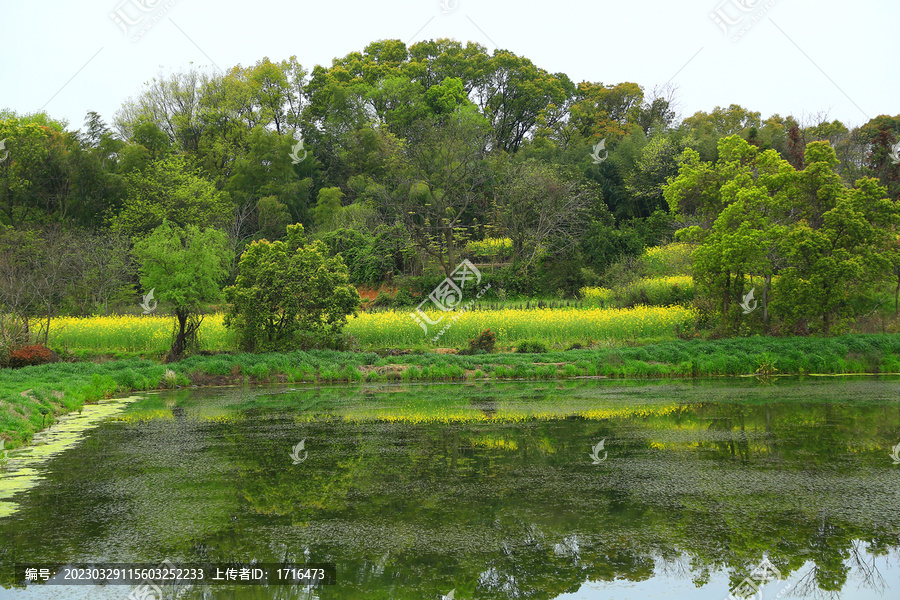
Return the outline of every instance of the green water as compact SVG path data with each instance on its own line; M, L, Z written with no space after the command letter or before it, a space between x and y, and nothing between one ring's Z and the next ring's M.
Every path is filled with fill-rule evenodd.
M166 590L183 598L361 598L438 599L454 590L453 598L606 599L648 598L724 600L765 556L781 575L763 587L763 598L789 597L890 598L900 597L900 467L890 456L900 439L900 379L813 378L808 380L663 382L582 381L499 384L190 390L151 394L108 411L61 451L13 455L9 472L0 477L0 561L0 598L127 598L128 586L24 586L12 576L15 563L125 563L328 562L336 566L337 584L309 589L286 586L180 586ZM290 452L302 439L305 446L296 465ZM29 474L27 485L12 486L17 472Z

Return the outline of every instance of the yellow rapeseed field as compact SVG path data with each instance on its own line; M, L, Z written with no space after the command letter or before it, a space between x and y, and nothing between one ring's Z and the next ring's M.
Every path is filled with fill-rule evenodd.
M407 312L363 313L349 321L346 331L365 345L405 347L421 345L431 345L447 347L462 347L482 330L489 329L494 332L499 344L512 344L524 340L543 340L549 343L566 343L672 336L676 325L687 330L695 320L695 309L685 307L639 306L631 309L554 309L478 311L437 313L428 313L430 320L439 322L424 331Z
M62 317L51 320L50 345L71 350L79 349L86 350L128 352L155 352L167 350L171 346L176 320L170 316L144 315L115 315L109 316L75 317ZM223 350L230 348L231 333L224 327L223 314L205 315L199 331L201 349Z
M438 312L428 314L429 319L437 322L425 331L411 318L410 311L363 313L349 319L345 332L351 334L365 347L414 347L418 346L463 347L482 330L492 329L500 345L511 345L523 340L542 340L548 343L568 343L672 336L676 325L687 330L695 320L695 310L684 307L639 306L632 309L554 309ZM162 352L171 344L175 321L174 317L122 315L124 316L63 317L52 320L50 346L76 350L135 352ZM223 314L205 315L199 331L201 349L226 350L234 348L234 334L224 327Z

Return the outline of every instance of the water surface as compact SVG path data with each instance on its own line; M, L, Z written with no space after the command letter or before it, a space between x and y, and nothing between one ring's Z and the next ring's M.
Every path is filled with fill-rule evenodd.
M10 570L15 563L122 563L329 562L337 568L337 584L318 588L179 586L180 598L439 598L455 589L454 598L607 599L646 598L723 600L766 558L780 575L762 587L762 598L894 598L899 597L900 469L890 455L900 438L900 380L888 378L813 378L800 381L712 380L677 382L568 381L556 382L207 389L148 394L106 417L67 448L28 466L38 477L7 499L7 515L0 519L0 598L126 598L129 587L21 585ZM296 461L290 454L302 439L305 444Z

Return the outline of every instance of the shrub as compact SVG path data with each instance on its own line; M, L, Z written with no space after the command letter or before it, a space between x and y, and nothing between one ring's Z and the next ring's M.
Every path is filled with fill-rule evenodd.
M469 340L469 348L474 354L477 350L481 350L487 353L491 353L495 350L496 342L496 335L489 329L485 329L474 338Z
M28 331L25 320L9 314L0 313L0 367L9 364L9 357L12 350L28 342Z
M382 308L389 307L393 306L393 299L388 293L381 289L372 303L372 307L377 307Z
M530 341L526 340L519 343L516 349L516 353L547 353L547 347L543 343L536 341Z
M35 344L20 347L12 351L9 358L9 366L13 368L26 367L24 366L38 365L50 362L52 355L51 351L41 344Z
M0 469L5 470L8 464L9 459L8 458L8 450L5 450L5 440L0 439Z
M669 306L677 304L689 304L694 298L694 289L692 277L687 276L670 276L664 277L643 278L622 289L623 302L626 307L640 305Z
M469 241L465 250L477 259L494 260L509 260L512 255L513 246L511 238L486 238L480 241Z
M164 382L168 388L173 388L177 386L178 380L178 376L174 371L170 369L166 369L164 373Z
M402 308L416 305L415 299L407 288L400 288L393 297L384 290L380 291L373 302L373 307L384 308Z
M234 328L240 335L242 349L252 351L270 351L296 348L333 347L349 315L356 314L361 300L356 288L349 284L347 269L340 254L333 258L327 257L327 248L321 241L308 244L301 224L287 226L287 240L272 242L262 240L252 243L241 256L236 282L225 290L227 299L233 305L225 317L226 326Z
M611 302L614 298L614 293L610 289L602 287L584 287L580 289L580 294L583 300L590 303L602 305Z
M640 264L644 275L650 277L661 277L677 275L692 275L692 260L691 255L694 248L690 244L679 242L647 248L640 257Z

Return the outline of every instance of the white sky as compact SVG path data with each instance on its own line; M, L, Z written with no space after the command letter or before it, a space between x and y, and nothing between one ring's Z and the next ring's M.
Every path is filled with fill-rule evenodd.
M124 99L137 94L152 77L196 66L249 66L265 56L276 62L294 54L307 70L384 38L412 42L443 37L479 42L491 51L499 45L551 72L565 72L575 82L586 80L611 84L630 80L648 88L671 81L678 86L677 99L681 117L734 103L762 113L763 119L775 113L809 119L822 111L852 127L880 114L900 115L900 94L897 33L900 28L899 0L817 0L676 0L445 0L452 9L444 14L440 0L295 1L121 0L49 0L42 2L0 0L0 107L27 113L44 108L51 116L68 120L71 129L81 128L87 111L97 110L108 124ZM146 13L143 24L159 17L137 42L130 39L142 25L132 26L127 37L110 16L118 9L133 20ZM737 42L729 39L709 15L718 9L729 20L745 19L729 30L734 36L745 22L753 24ZM137 6L155 7L143 14Z

